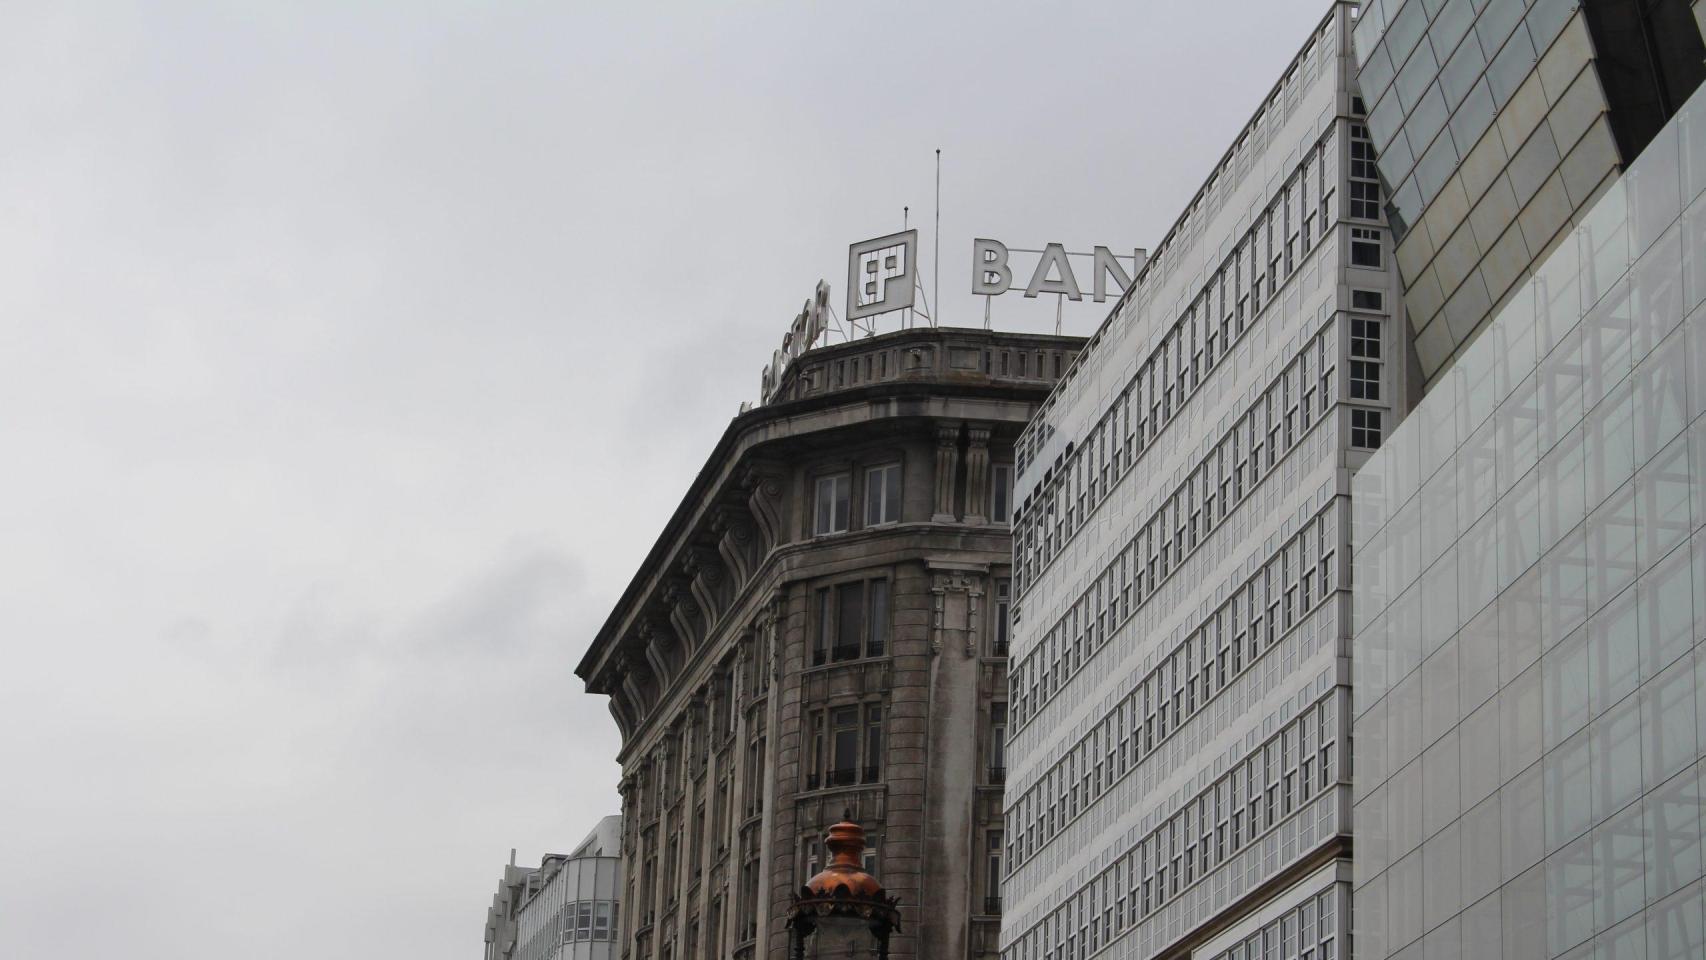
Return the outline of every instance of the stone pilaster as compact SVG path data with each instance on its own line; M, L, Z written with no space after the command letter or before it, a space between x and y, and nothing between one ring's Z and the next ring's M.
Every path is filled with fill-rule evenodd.
M947 523L957 520L954 510L955 480L958 463L958 441L960 424L938 425L936 432L937 446L935 481L935 497L933 521Z
M966 515L965 519L968 524L983 524L988 522L989 476L989 454L988 443L991 430L986 426L971 425L967 430L968 441L965 498Z

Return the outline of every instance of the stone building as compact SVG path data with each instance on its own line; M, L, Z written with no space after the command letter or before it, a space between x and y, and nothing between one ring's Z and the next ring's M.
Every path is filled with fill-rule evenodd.
M895 958L993 956L997 948L1006 678L1013 442L1082 342L1074 338L944 328L905 330L808 351L783 372L768 403L733 419L576 670L591 692L606 694L621 732L624 883L620 954L628 960L784 957L789 897L826 864L821 838L846 813L867 831L866 865L901 899L902 929L891 945Z

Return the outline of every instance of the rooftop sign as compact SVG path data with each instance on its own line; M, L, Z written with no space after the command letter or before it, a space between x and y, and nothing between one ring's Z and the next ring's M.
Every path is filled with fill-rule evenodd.
M1043 294L1055 294L1074 301L1083 300L1083 290L1068 258L1086 258L1091 260L1093 302L1104 302L1108 296L1107 281L1111 278L1114 282L1116 296L1127 289L1146 261L1146 250L1139 248L1131 255L1117 255L1106 246L1095 246L1092 253L1068 252L1061 243L1048 243L1041 249L1010 248L998 240L979 238L973 244L973 278L972 291L975 295L994 296L1008 292L1013 286L1013 274L1009 259L1011 253L1037 254L1037 260L1028 282L1023 289L1025 298L1035 298ZM1128 274L1121 260L1130 261L1131 269Z
M761 376L760 403L768 403L788 366L800 355L810 349L827 328L828 307L830 288L826 281L820 280L811 299L807 300L785 334L780 348L774 351L772 363L764 367Z
M849 321L906 308L913 307L917 273L917 229L912 229L886 236L851 244L849 253L846 310Z

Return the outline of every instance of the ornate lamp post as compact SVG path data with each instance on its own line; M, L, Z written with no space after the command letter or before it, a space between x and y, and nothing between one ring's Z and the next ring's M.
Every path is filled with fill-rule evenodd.
M806 960L808 938L816 960L869 957L887 960L890 934L899 929L898 898L888 897L877 879L862 869L861 858L865 845L865 831L844 811L844 819L830 828L825 844L834 857L825 869L810 880L793 899L787 921L793 960Z

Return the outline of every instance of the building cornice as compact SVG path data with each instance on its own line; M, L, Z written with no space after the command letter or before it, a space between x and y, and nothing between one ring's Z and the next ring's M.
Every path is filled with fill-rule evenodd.
M1029 412L1052 388L1053 378L1018 377L950 366L958 351L1039 351L1060 353L1063 366L1083 344L1083 338L1005 333L959 328L937 328L897 332L812 350L796 360L779 386L800 396L744 411L731 420L575 670L593 692L610 692L608 669L620 651L622 638L657 597L661 584L675 574L676 558L711 528L709 521L720 505L721 493L733 483L756 485L758 495L775 476L765 475L762 448L812 435L863 428L886 421L974 416L1022 427ZM930 367L906 370L897 365L889 379L877 379L849 386L831 385L827 377L835 364L893 350L929 356ZM800 385L814 382L814 370L822 377L810 391ZM1019 404L1024 411L1001 410L1003 404ZM966 411L965 401L979 402L981 409ZM758 477L744 476L748 464L757 469ZM754 519L762 527L766 518L755 513ZM764 531L779 538L786 530Z

